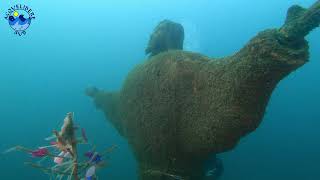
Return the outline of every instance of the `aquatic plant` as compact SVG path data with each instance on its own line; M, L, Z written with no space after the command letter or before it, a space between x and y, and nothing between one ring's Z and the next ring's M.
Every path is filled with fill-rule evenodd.
M33 159L39 158L40 160L36 162L25 162L25 164L30 166L41 170L50 176L50 179L54 179L61 180L65 178L69 180L73 179L76 180L82 179L91 180L97 179L96 173L96 169L104 167L106 165L103 157L108 153L112 152L116 145L112 146L99 154L96 150L96 147L91 145L88 141L88 139L84 128L81 128L81 135L77 137L77 130L80 128L74 125L73 117L73 113L69 112L64 119L63 124L60 131L54 130L53 135L44 139L47 141L51 141L50 145L38 147L37 149L33 149L24 147L19 145L9 149L3 153L5 154L13 151L20 151L25 152L32 155ZM84 153L84 158L79 158L78 153L78 145L82 144L90 146L91 150Z

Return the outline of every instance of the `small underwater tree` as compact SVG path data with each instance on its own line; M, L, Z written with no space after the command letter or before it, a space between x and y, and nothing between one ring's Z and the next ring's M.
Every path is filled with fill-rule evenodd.
M52 135L44 140L51 141L49 145L43 146L36 149L32 149L21 146L16 146L7 150L3 153L8 153L14 151L20 151L25 152L31 154L33 158L40 158L40 161L34 162L25 162L26 165L30 165L31 167L39 169L46 173L50 175L50 179L55 179L60 180L64 179L71 180L83 180L81 179L90 180L94 180L98 178L95 173L97 168L105 167L105 163L102 158L107 154L113 151L116 146L114 145L108 148L103 152L99 153L95 151L96 148L89 143L85 132L84 128L81 128L81 135L77 136L80 128L74 125L74 117L73 113L69 112L64 119L63 124L60 131L54 130ZM84 155L86 159L81 161L78 155L78 144L90 145L91 150L87 151Z

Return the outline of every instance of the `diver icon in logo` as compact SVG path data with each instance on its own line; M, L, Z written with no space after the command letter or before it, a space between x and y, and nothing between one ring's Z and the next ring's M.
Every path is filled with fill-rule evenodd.
M15 32L15 34L20 35L18 36L24 35L26 34L26 30L30 27L31 23L32 20L36 18L35 17L32 9L25 5L17 4L19 5L12 6L12 7L8 9L5 19L7 19L10 26Z

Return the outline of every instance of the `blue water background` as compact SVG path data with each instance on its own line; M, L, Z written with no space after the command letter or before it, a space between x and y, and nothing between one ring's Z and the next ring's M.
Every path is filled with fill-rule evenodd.
M90 99L84 95L84 89L92 84L110 91L119 89L128 72L137 64L145 60L144 50L151 32L158 22L164 19L170 19L181 23L185 26L186 36L186 48L213 57L219 57L229 55L237 51L262 29L280 27L285 18L287 8L294 4L309 6L316 0L240 0L100 0L80 1L73 0L37 1L33 0L9 1L0 0L0 9L0 151L18 144L33 147L45 144L44 138L50 135L53 128L57 128L67 112L74 111L77 124L86 128L89 139L101 149L116 144L120 147L111 154L108 160L109 167L99 172L100 178L116 180L137 179L136 171L137 165L127 143L105 119L102 113L96 110ZM318 29L307 37L310 43L310 62L281 82L273 94L263 122L257 131L244 138L236 149L222 155L225 165L225 172L221 180L268 180L272 179L311 180L320 179L319 163L320 159L320 117L319 113L320 91L320 78L319 74L320 64L320 30ZM0 157L0 179L20 180L25 179L49 179L37 170L22 164L31 158L23 153L12 153ZM21 37L15 35L4 18L6 9L17 3L26 4L33 8L36 18L32 23L25 36Z

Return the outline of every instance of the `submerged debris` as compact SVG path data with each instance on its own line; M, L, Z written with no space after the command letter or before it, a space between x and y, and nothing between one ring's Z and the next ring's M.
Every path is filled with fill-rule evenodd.
M96 170L98 168L104 167L104 163L103 156L111 152L110 148L113 150L116 146L112 146L102 153L101 154L95 151L90 151L84 154L90 159L88 160L84 158L78 157L77 149L79 144L85 144L91 146L88 141L84 128L81 129L81 136L77 137L77 132L76 132L78 128L74 126L73 117L73 113L68 113L64 120L63 124L60 131L53 130L54 135L44 139L48 141L55 140L48 145L47 146L43 146L33 150L19 145L11 148L2 153L6 154L15 151L20 151L25 152L31 154L33 158L41 158L41 160L37 162L26 162L25 164L35 168L39 169L45 173L50 175L50 179L56 179L60 180L64 179L68 179L80 180L78 179L92 180L97 179Z

